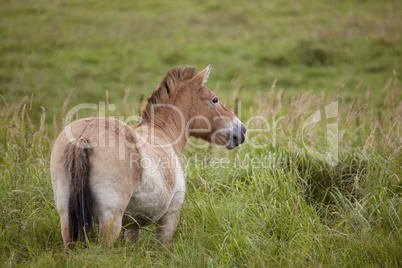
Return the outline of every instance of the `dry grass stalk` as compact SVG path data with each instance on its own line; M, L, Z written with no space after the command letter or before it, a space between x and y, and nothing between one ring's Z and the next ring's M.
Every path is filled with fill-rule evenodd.
M21 114L21 120L22 124L20 125L24 125L24 118L26 111L25 112L26 108L26 106L24 103L23 108Z
M276 93L274 98L273 99L273 103L272 108L270 112L271 115L275 115L279 113L278 112L282 110L282 106L283 106L282 102L283 102L284 91L280 92L278 92Z
M305 116L310 114L316 110L312 108L318 101L311 95L311 91L300 94L298 98L291 102L288 113L283 121L283 125L292 133L294 128L297 131L301 130L302 125L301 122L303 122Z
M40 127L38 131L34 133L33 137L35 138L38 134L40 138L43 134L45 129L45 124L46 112L44 107L42 106L41 105L42 113L40 121ZM41 138L38 139L41 141ZM40 142L39 143L40 145Z
M401 126L401 117L397 117L394 115L390 113L388 115L390 119L389 121L391 127L391 119L395 120L394 126L392 128L394 129L396 125L396 133L394 138L398 141L398 137L400 139L402 138L401 131L402 131Z
M276 79L272 82L268 97L269 99L271 97L275 89L277 83L277 79Z
M348 113L347 117L347 121L348 121L353 111L356 101L358 97L355 97L354 101L353 101Z
M17 125L18 125L19 112L23 104L28 98L26 95L18 104L14 112L11 122Z
M376 125L372 130L368 138L367 138L364 146L364 150L367 150L369 146L372 147L372 144L374 140L375 129L376 131L377 127Z
M53 131L54 137L58 137L57 136L59 133L57 125L56 115L54 112L53 117Z
M349 125L358 118L358 117L362 111L362 110L368 106L367 102L366 104L363 105L354 113L353 114L347 121Z
M398 80L395 68L393 71L393 88L396 88L397 86L397 80Z
M209 190L210 188L208 183L198 174L197 174L201 181L201 182L205 189Z
M18 126L14 125L5 125L0 128L1 130L4 129L8 130L8 131L11 135L12 136L8 139L8 143L12 143L14 142L17 135L18 133L19 135L19 130Z
M45 124L46 112L44 107L42 105L41 108L43 112L41 117L40 124L39 134L42 135L44 132L45 128Z
M391 78L389 78L386 83L383 90L386 91L388 90L391 85L393 79Z
M314 124L309 125L309 127L305 136L307 137L307 141L311 143L313 146L317 143L317 139L316 134L317 128L316 130L317 123L312 123Z
M379 111L378 114L378 121L380 129L383 131L383 122L381 114L381 111Z
M336 91L334 95L331 100L331 103L335 101L336 100L339 93L342 88L343 90L344 85L341 85Z
M73 94L75 91L77 83L77 78L74 83L73 87L71 91L67 97L64 103L63 104L62 111L61 115L63 119L63 126L64 124L64 118L63 118L66 112L67 107L70 99Z
M282 128L278 128L277 130L280 134L280 136L283 140L287 140L285 139L287 138L285 133Z
M29 113L26 114L27 121L29 125L31 131L35 130L34 129L34 126L31 120Z
M338 145L340 146L344 144L343 142L343 138L346 132L346 130L341 130L339 133L338 140L339 138L339 143Z
M0 94L1 97L3 101L4 105L4 106L0 115L0 118L5 121L8 118L4 118L4 116L7 112L9 115L9 106L7 102L2 94Z
M387 162L389 162L393 161L394 158L402 148L402 145L400 146L395 150L394 151L389 157L388 156ZM396 179L397 177L399 182L399 179L396 175Z
M124 104L126 104L129 96L130 87L126 87L124 92L124 96L122 102Z
M4 121L8 120L14 107L14 105L10 105L6 110L6 111L5 115L3 119Z
M373 121L374 121L377 128L380 132L380 134L383 136L381 137L386 137L385 133L384 135L384 130L381 124L383 123L379 121L370 113L370 115ZM392 120L391 116L390 119L391 120Z
M392 146L391 139L393 131L393 130L398 122L396 120L392 126L391 128L390 126L389 133L387 135L386 139L386 143L390 146Z
M355 131L355 133L366 126L366 125L368 114L372 115L368 112L366 112L364 116L363 123L355 129L354 133Z
M400 119L401 117L402 119L402 102L401 100L396 110L396 115L398 115Z
M21 116L21 124L19 124L19 129L21 133L20 140L21 138L21 145L24 155L25 155L26 142L26 138L24 137L25 133L25 120L24 120L26 109L26 104L24 104L22 109Z
M235 102L234 113L238 118L239 116L239 103L240 101L238 97L236 97Z
M368 86L366 90L365 96L366 102L367 103L369 103L370 90L370 86Z

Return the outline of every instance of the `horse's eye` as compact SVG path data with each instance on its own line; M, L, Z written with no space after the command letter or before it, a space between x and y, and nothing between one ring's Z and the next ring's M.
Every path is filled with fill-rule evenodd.
M218 101L218 97L214 97L212 100L213 105L214 104L217 104L219 100Z

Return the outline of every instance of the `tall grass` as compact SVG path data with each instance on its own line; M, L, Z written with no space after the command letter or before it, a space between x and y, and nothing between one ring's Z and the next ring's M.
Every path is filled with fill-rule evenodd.
M23 98L19 103L11 104L4 99L0 117L0 214L0 262L6 266L132 266L136 265L169 266L351 266L402 266L402 187L400 166L402 161L402 111L401 90L395 77L385 86L386 96L383 110L373 110L369 97L348 102L342 87L333 95L327 96L323 93L317 96L309 92L285 100L281 91L277 91L274 83L269 93L256 97L257 109L250 111L250 116L256 115L269 119L285 116L275 127L270 123L270 132L255 134L249 133L248 139L262 148L248 144L230 152L213 148L201 149L186 147L185 169L187 180L187 195L174 241L167 253L157 249L151 227L144 228L139 243L133 246L126 245L121 236L112 250L103 250L99 243L95 242L66 254L63 246L58 215L54 206L49 169L49 161L52 142L63 126L63 119L53 115L53 130L46 125L46 110L42 106L42 115L38 125L31 123L32 97ZM306 130L302 129L303 122L313 113L337 99L339 115L331 121L339 125L339 150L337 162L333 163L312 154L305 144L320 150L324 150L327 131L324 125L316 124ZM122 114L127 115L135 114L141 105L143 97L134 105L129 105L127 101L130 91L127 87L122 101L112 115ZM261 121L250 121L249 129L263 127ZM67 98L60 114L65 115L69 106ZM237 101L235 111L239 109Z

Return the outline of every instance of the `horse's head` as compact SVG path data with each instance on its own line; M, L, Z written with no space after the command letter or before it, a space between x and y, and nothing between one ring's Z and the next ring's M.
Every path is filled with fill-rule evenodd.
M234 114L221 104L217 96L208 88L204 85L210 72L211 66L196 74L194 67L180 67L169 70L159 84L158 87L147 100L147 104L142 111L142 117L144 122L152 122L162 128L166 129L177 128L179 132L205 140L218 145L225 146L229 149L233 149L245 141L246 128ZM155 112L157 108L158 113Z
M188 88L190 93L189 104L191 117L188 124L190 132L190 135L210 142L219 145L224 146L229 149L233 149L245 141L245 137L246 129L243 123L229 110L222 104L217 96L208 88L203 84L206 82L212 66L209 66L202 71L196 74L195 76L185 83L183 88Z

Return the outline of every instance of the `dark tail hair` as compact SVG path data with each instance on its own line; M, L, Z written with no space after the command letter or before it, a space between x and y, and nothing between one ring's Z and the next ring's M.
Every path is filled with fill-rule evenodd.
M65 167L70 178L70 193L68 205L69 225L69 234L72 242L79 241L85 241L85 234L91 233L93 229L93 215L92 200L89 185L90 163L89 159L90 149L88 141L82 138L80 138L77 145L70 143L67 144L65 151Z

